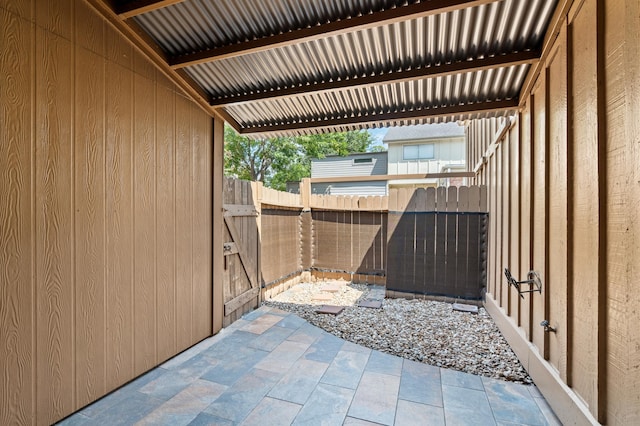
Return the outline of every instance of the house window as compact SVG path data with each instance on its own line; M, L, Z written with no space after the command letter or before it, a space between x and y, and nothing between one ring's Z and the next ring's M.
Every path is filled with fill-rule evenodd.
M354 165L361 164L370 164L374 161L373 160L372 158L355 158L353 159L353 163Z
M418 145L403 145L403 156L404 160L429 159L434 159L434 144L420 144Z

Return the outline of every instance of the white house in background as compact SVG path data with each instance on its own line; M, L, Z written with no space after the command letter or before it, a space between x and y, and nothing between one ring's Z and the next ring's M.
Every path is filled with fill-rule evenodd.
M358 181L356 177L387 175L387 152L373 152L371 153L358 153L345 156L330 156L320 159L313 159L311 165L311 178L318 178L349 177L353 179L345 182L327 182L311 183L311 192L315 194L340 195L387 195L387 185L386 176L379 180Z
M442 123L411 126L393 127L389 129L383 140L388 146L388 175L394 175L419 174L466 171L466 165L465 128L455 123ZM464 178L450 178L446 179L432 179L388 180L389 187L423 187L445 185L461 185L466 183Z

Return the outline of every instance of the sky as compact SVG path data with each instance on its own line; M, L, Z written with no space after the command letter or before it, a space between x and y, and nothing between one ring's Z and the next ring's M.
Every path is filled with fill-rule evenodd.
M377 145L384 146L387 150L387 146L381 142L383 139L388 130L388 128L375 128L374 129L370 129L366 130L373 136L374 141L373 145L375 146Z

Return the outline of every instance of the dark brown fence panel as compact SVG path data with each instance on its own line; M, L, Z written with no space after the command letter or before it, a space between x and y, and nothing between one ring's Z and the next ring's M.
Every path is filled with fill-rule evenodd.
M487 241L486 228L486 188L479 187L443 188L415 189L392 189L389 198L388 220L389 224L387 275L387 289L393 291L434 295L472 299L480 299L485 286L486 276L486 247Z
M316 210L311 213L313 222L313 258L312 267L319 270L323 270L370 275L384 275L386 262L386 214L382 212L360 211L332 211Z
M267 285L301 271L303 267L301 244L303 236L301 232L301 215L299 210L286 210L271 208L263 208L261 218L261 246L262 278L263 284Z

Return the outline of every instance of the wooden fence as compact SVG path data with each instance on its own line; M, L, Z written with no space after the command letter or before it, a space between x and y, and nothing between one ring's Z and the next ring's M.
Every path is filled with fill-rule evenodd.
M304 270L320 276L345 276L359 282L386 283L388 290L406 293L415 293L471 299L479 299L485 287L486 276L487 212L485 187L410 189L392 189L389 196L362 197L290 194L265 188L260 184L253 184L253 197L234 197L235 203L242 199L256 204L247 207L258 214L257 227L259 234L259 282L263 288L300 275ZM249 292L249 282L241 280L241 288ZM225 188L239 188L238 184L228 184ZM224 299L239 296L235 294Z
M392 190L390 195L388 217L388 233L387 290L394 291L444 296L468 299L480 299L486 284L487 220L486 188L476 187L459 187L418 189L414 191L406 189Z

